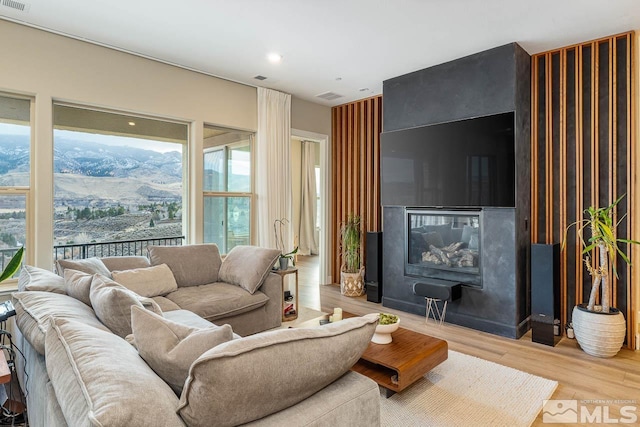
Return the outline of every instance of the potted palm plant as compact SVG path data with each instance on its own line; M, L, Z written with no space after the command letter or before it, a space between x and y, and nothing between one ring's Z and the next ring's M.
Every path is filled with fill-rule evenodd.
M341 278L340 282L342 295L354 297L364 295L364 268L361 264L361 219L358 215L349 214L346 221L342 224L341 231L342 258L341 273Z
M575 224L583 247L584 263L589 274L593 280L592 286L588 303L575 306L572 315L572 320L575 337L583 350L588 354L599 357L612 357L616 355L623 344L626 333L626 323L623 315L618 309L611 307L609 271L609 262L617 278L616 259L618 255L626 264L630 264L630 259L623 250L619 247L618 243L636 244L640 242L616 237L616 228L624 216L617 223L613 223L613 212L624 196L623 195L607 207L590 207L585 210L585 218L581 219L570 225L567 230ZM594 248L598 262L595 268L592 263L591 253ZM595 305L596 297L601 291L601 305ZM583 235L585 230L590 231L590 237L586 241Z
M24 254L24 247L21 247L13 256L2 272L0 274L0 283L10 278L17 272L21 265Z

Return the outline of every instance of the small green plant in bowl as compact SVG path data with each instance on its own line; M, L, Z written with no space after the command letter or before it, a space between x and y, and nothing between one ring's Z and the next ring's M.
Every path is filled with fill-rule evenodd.
M397 323L399 319L398 316L392 314L384 313L380 313L379 316L379 325L388 325L392 324Z
M379 313L378 317L380 321L376 327L375 332L372 338L372 342L378 344L388 344L392 342L391 334L397 330L399 326L400 320L398 316L392 314L384 313Z

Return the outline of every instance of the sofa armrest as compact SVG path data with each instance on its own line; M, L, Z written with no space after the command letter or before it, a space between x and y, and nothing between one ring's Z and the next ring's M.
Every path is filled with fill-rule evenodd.
M275 302L281 307L282 303L283 293L281 277L279 275L270 272L265 279L263 283L258 290L263 293L269 298L269 302Z

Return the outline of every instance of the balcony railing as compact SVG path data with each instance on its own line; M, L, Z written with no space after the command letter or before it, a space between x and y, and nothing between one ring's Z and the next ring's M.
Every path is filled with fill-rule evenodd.
M97 242L77 244L59 245L54 246L54 259L83 259L93 257L122 256L129 256L138 255L146 256L146 249L148 245L173 245L177 246L182 245L185 236L173 236L171 237L163 237L144 239L120 241Z

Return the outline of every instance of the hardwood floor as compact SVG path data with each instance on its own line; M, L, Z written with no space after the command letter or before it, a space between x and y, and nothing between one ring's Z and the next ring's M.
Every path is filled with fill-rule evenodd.
M624 406L636 406L634 414L639 418L634 425L640 425L640 352L623 349L614 358L606 359L592 357L582 351L575 340L563 338L555 348L531 342L531 331L518 340L509 339L451 324L435 325L432 320L426 325L424 317L387 308L367 301L365 296L355 298L345 297L340 294L339 286L329 285L318 286L317 257L300 257L297 265L300 270L300 304L326 312L332 312L335 307L360 315L382 311L397 314L402 318L402 327L447 340L450 349L553 380L560 383L551 399L578 400L578 405L584 405L591 413L598 412L597 406L608 406L610 419L620 418L620 408ZM546 426L540 413L534 425ZM585 400L601 402L580 402ZM602 421L606 419L603 411Z

